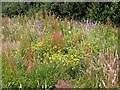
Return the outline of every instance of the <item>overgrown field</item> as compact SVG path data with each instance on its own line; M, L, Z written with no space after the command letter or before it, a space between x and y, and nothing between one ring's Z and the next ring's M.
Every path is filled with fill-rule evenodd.
M43 16L39 11L35 17L29 18L25 16L23 17L18 16L17 18L3 18L2 21L2 59L2 84L3 88L29 88L27 87L34 88L119 88L118 75L119 66L118 65L118 37L118 31L116 27L112 27L110 20L107 21L106 25L101 24L96 22L95 23L91 22L80 22L75 20L71 20L58 18L53 15L47 13Z

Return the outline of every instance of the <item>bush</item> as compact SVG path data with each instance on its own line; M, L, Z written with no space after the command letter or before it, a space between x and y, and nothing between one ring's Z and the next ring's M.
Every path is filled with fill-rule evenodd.
M79 2L71 2L73 3L69 2L63 2L65 3L61 2L63 3L59 2L60 3L56 2L54 3L45 3L41 5L41 8L44 10L51 11L57 15L57 16L61 16L62 18L66 17L69 18L80 19L85 17L86 15L87 7L88 7L90 3L81 2L83 3Z
M13 2L10 2L6 3L2 3L2 16L8 16L12 17L19 14L24 15L26 11L27 13L28 9L28 4L26 3L17 3Z
M118 18L120 18L120 8L119 10L120 6L119 3L120 5L120 3L114 2L116 3L108 2L110 3L106 3L94 2L96 3L92 3L88 8L87 16L90 21L99 21L105 23L106 22L106 18L108 17L114 22L112 23L118 24L120 21Z
M97 2L90 3L86 2L71 2L73 3L69 2L48 2L50 3L42 2L19 2L21 3L13 2L9 2L7 3L2 3L2 16L8 16L12 17L18 15L26 15L30 17L35 15L35 13L36 13L40 10L44 11L48 11L48 12L50 11L55 14L55 15L63 18L66 17L70 19L72 18L75 19L80 20L87 19L91 21L99 21L103 23L106 22L106 18L109 17L110 17L110 18L113 22L113 23L118 25L118 24L120 21L120 8L119 10L120 6L120 3L116 2L107 2L103 3Z
M4 2L2 4L2 14L3 18L5 16L13 17L17 15L31 15L32 12L32 15L35 14L39 8L38 8L40 4L41 3L37 3L23 2L6 2L8 3ZM35 12L36 11L34 14L33 12L33 8Z

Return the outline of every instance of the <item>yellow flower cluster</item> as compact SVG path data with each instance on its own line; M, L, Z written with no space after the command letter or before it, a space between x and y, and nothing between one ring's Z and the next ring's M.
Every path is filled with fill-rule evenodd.
M75 66L79 64L79 55L78 57L79 51L78 50L74 50L74 53L70 54L68 54L64 55L61 50L60 48L57 52L58 53L52 53L52 55L49 53L51 49L55 49L58 47L56 46L52 47L54 48L49 49L49 51L45 53L44 54L42 58L41 55L38 54L38 55L37 58L44 61L41 63L46 65L51 64L53 63L57 65L68 66L70 65L74 67ZM44 42L40 41L42 42L38 42L34 44L33 42L32 47L32 49L36 51L39 51L36 53L40 52L38 53L41 53L40 49L44 46L45 46Z
M57 54L56 53L54 54L50 57L49 58L50 63L54 63L53 62L57 64L63 64L61 65L66 66L70 65L74 66L78 65L79 61L79 59L78 58L74 58L74 56L72 54L70 57L67 55L59 54L61 53Z
M35 50L39 50L41 46L42 48L44 46L44 42L40 41L42 42L37 42L36 44L32 43L32 49Z

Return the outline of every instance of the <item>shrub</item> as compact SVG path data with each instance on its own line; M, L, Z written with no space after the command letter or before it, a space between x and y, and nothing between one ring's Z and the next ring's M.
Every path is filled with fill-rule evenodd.
M116 2L112 3L114 2L104 3L97 2L93 3L88 7L87 16L90 21L99 21L105 23L108 16L110 18L114 24L118 24L120 21L118 18L120 18L120 8L119 10L120 6L119 8L120 4L119 6L120 3Z

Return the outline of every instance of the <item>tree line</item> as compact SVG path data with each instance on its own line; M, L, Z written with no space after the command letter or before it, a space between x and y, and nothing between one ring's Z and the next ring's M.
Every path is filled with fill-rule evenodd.
M118 25L120 22L120 2L2 2L2 17L8 16L10 17L14 17L18 15L25 15L29 17L36 15L34 14L41 10L53 13L57 16L62 18L67 17L69 19L73 18L73 19L81 21L82 20L86 20L86 19L90 21L99 21L103 23L105 22L107 17L109 17L113 23L114 24Z

